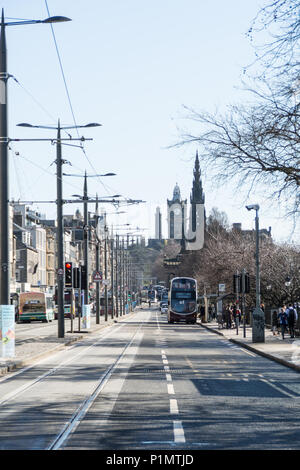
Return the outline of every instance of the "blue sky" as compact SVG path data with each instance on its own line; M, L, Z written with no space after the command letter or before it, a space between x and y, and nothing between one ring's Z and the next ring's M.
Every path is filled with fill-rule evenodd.
M246 33L258 9L267 2L255 0L216 0L212 2L201 0L47 0L50 14L68 16L72 22L53 25L77 124L100 122L103 126L83 133L87 137L93 137L94 141L85 143L87 158L79 148L63 147L64 157L73 164L64 166L65 173L103 173L112 171L118 174L113 178L89 178L89 194L102 196L116 194L147 201L146 204L129 208L127 214L109 220L120 223L132 222L136 226L150 229L145 236L154 236L154 216L156 205L160 206L163 212L163 235L167 235L166 216L166 199L172 196L174 185L178 181L183 198L189 198L193 178L192 174L196 147L172 148L180 139L180 129L189 129L183 105L201 110L224 109L227 104L240 102L245 98L240 88L243 67L254 60L254 51ZM51 32L50 25L7 27L8 70L19 82L9 80L9 115L10 137L52 137L56 132L16 128L16 123L23 122L44 125L56 125L58 117L65 126L74 124L62 78ZM11 197L24 200L56 200L55 165L51 165L55 158L55 147L49 143L14 143L11 154L10 187ZM245 210L245 195L232 184L221 188L216 186L207 175L203 175L203 185L206 196L206 214L214 206L227 213L231 223L242 222L244 228L254 228L254 214ZM262 195L254 194L246 203L260 203L261 227L271 227L276 240L287 240L291 231L291 224L278 218L281 210L263 201ZM30 18L39 19L48 17L45 0L1 0L7 18ZM82 192L83 181L79 178L66 177L64 183L64 198ZM56 217L55 205L35 205L50 217ZM65 214L76 210L76 206L65 206ZM110 206L104 205L108 212L115 210Z

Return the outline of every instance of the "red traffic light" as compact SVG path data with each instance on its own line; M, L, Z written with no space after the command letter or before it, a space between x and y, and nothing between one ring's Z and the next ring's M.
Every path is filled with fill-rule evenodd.
M71 263L66 263L65 266L66 268L70 269L72 267Z

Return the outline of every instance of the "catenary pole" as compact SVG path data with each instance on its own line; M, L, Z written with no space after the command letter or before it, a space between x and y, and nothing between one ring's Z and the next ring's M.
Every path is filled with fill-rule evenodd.
M58 119L57 136L57 156L56 160L57 172L57 260L58 264L57 277L57 288L58 320L58 338L64 338L65 331L64 318L64 284L65 278L64 255L64 225L63 216L62 187L62 162L61 137L60 121Z
M89 245L89 237L88 204L87 181L87 175L85 171L83 195L84 211L84 262L86 273L86 279L85 285L81 286L84 290L84 304L88 306L89 300L89 255L88 251Z
M1 223L0 238L1 267L0 272L0 292L1 296L0 301L1 305L10 305L10 261L9 238L9 178L8 155L8 130L7 107L7 83L8 79L7 68L7 60L6 39L4 17L4 11L2 10L1 28L0 59L0 134L1 138L0 149L0 199L0 219Z

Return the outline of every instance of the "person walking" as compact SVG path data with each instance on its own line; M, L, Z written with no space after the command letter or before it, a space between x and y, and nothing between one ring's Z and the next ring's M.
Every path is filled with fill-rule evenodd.
M205 317L205 306L203 305L201 305L200 310L200 315L201 323L204 323Z
M216 318L216 308L214 304L212 304L212 319L215 320Z
M232 316L231 316L232 314L231 309L229 305L227 305L225 312L226 329L231 329L232 321Z
M282 338L284 341L284 336L288 323L288 318L287 314L283 308L282 307L278 316L279 321L281 329Z
M273 335L277 335L278 333L278 314L276 310L274 312L273 310L272 317L272 327Z
M223 325L224 323L223 319L223 315L222 311L218 311L217 316L218 329L223 329Z
M298 316L296 311L292 304L289 304L289 306L286 311L288 317L287 322L288 320L288 325L291 338L294 338L295 336L295 328Z
M235 320L236 328L238 328L241 323L241 311L237 305L235 312Z

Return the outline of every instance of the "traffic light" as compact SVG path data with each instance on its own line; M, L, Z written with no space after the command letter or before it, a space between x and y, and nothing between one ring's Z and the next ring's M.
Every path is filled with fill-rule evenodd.
M236 293L243 293L243 274L234 274L233 277L233 292ZM245 285L244 283L245 288L244 293L250 293L250 278L249 273L245 273Z
M81 288L82 290L86 290L87 280L87 275L86 266L81 266Z
M65 287L73 287L73 276L72 263L70 262L66 262L65 265Z
M74 267L73 270L73 287L76 289L80 288L80 268L78 267Z

